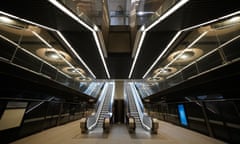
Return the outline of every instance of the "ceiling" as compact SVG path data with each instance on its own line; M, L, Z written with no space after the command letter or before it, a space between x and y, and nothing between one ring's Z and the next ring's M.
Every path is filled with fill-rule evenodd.
M134 79L142 79L143 76L172 38L179 30L203 23L210 20L235 12L239 10L238 0L190 0L190 1L163 21L147 32L144 40L131 78ZM13 0L3 0L0 6L0 10L2 11L33 22L56 29L62 32L62 33L78 54L86 63L95 75L97 79L107 79L107 75L91 31L78 23L70 17L51 4L46 0L40 0L36 1L30 0L19 1ZM106 42L107 57L105 59L112 80L113 79L127 79L133 62L132 54L135 40L130 28L129 27L131 20L125 18L130 18L130 14L131 10L150 12L155 12L161 5L163 1L153 0L138 0L139 4L134 7L130 7L131 2L128 0L119 0L117 1L109 0L108 6L111 10L109 13L114 10L119 11L119 4L124 12L121 16L116 14L111 16L110 18L114 18L118 17L118 22L122 17L125 21L122 25L114 24L109 26L108 34ZM77 0L81 3L80 7L87 6L83 10L90 21L97 24L102 29L102 15L103 11L100 7L101 3L97 0ZM138 29L143 23L148 24L152 21L147 20L151 17L153 13L142 15L138 13L137 19L135 22ZM189 33L185 32L180 36L183 38ZM114 27L124 26L125 28L114 29ZM110 43L113 39L116 43Z

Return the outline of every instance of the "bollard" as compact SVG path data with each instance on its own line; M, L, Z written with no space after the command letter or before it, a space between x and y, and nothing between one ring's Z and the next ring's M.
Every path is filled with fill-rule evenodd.
M81 133L86 133L87 131L86 120L88 120L84 117L85 118L80 119L80 125Z

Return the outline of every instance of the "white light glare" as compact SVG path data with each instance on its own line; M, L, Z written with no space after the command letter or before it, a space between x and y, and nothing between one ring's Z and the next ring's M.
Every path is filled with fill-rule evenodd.
M141 27L141 30L143 30L143 33L140 39L140 42L139 42L136 54L134 58L133 64L132 64L130 72L128 78L131 78L132 73L136 63L136 61L138 57L138 55L142 46L143 41L147 31L148 31L156 25L165 19L173 13L178 9L189 1L190 0L182 0L175 5L169 10L165 13L157 20L151 24L151 25L146 28L145 27Z
M110 78L110 75L107 67L105 61L102 51L98 38L96 32L93 32L93 34L95 41L97 45L98 50L103 63L105 70L107 74L107 77Z
M94 31L93 28L92 28L81 20L74 14L59 2L56 0L49 0L49 2L50 2L61 10L72 18L78 22L91 31Z
M139 42L136 54L134 58L133 64L132 64L130 72L128 78L130 79L132 75L132 73L134 69L136 62L137 59L140 52L141 46L145 37L146 33L144 30L143 32Z
M72 68L75 69L75 67L69 62L55 49L43 38L38 34L34 31L31 32L37 37L50 48L62 59ZM85 77L82 73L78 71L79 75L80 74L84 79Z
M95 24L94 28L91 27L84 22L77 16L74 14L59 2L56 0L49 0L49 2L50 2L65 13L75 20L82 25L91 31L92 31L95 41L97 45L98 50L102 61L106 72L107 73L107 77L110 78L110 73L109 75L108 69L106 65L105 59L104 59L102 50L100 44L99 40L97 36L96 31L98 31L99 30L97 26Z
M60 37L67 45L71 50L84 66L90 73L95 79L96 77L91 70L87 65L77 53L72 47L70 44L65 38L62 34L61 32L57 31L57 33Z
M142 78L145 78L147 75L157 63L161 58L168 50L178 37L179 37L182 32L183 31L178 31L177 33L169 43L162 53L161 53L151 66L147 71Z
M191 47L195 44L197 43L195 42L197 42L204 36L209 32L207 31L203 33L197 38L188 46L179 54L169 63L163 68L167 68L179 58L183 55L186 50Z
M147 26L146 31L150 30L152 28L159 23L165 19L173 13L178 9L189 1L190 0L182 0L175 5L169 10L165 13L157 20L148 27Z
M14 22L13 20L9 18L4 16L0 16L0 21L6 23L10 24Z

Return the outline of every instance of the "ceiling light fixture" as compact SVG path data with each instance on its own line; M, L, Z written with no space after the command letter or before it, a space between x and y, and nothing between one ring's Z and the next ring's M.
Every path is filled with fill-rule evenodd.
M225 46L239 38L240 38L240 35L237 36L230 40L224 43L218 47L209 52L201 57L200 56L197 60L190 63L186 66L181 69L177 72L167 77L167 79L171 78L179 73L190 66L197 61L199 61L204 58L213 53L219 49Z
M96 77L91 70L83 60L72 47L70 44L65 38L60 31L57 31L57 33L59 36L66 44L71 50L77 58L84 66L95 79Z
M15 22L11 19L5 16L0 16L0 22L6 23L10 24Z
M161 53L161 56L158 57L147 71L142 78L145 78L152 69L160 59L162 56L168 49L167 47L169 46L170 47L175 40L176 40L178 36L177 36L179 32L179 34L180 36L180 33L186 31L194 29L208 24L221 20L234 16L240 14L240 11L235 11L237 12L232 13L216 19L203 23L193 26L186 28L178 32L174 37L176 37L175 39L173 38L172 40L165 49L164 52ZM193 43L188 46L189 47L190 47L195 44ZM197 41L196 39L195 41Z
M203 33L198 37L190 44L179 54L169 63L163 68L167 68L179 58L183 55L185 51L186 51L195 44L196 44L196 42L200 40L202 37L206 35L208 31L207 31Z
M147 71L142 78L144 79L153 68L158 62L162 57L168 50L172 45L175 41L180 35L182 32L183 31L178 31L177 33L172 39L163 51L164 52L160 53L160 55L158 57Z
M98 36L97 37L97 33L98 29L96 25L94 25L94 28L93 28L88 25L77 16L69 10L59 2L56 0L47 0L51 3L65 13L73 19L82 25L93 33L93 36L97 46L99 53L105 69L106 73L108 78L110 78L110 76L105 60L103 55L103 51L102 51Z
M55 49L43 38L37 33L34 31L31 32L37 37L45 44L50 48L62 59L67 63L70 67L75 68L72 64L68 61ZM82 73L78 72L82 77L85 77Z
M169 16L172 14L178 9L188 2L190 0L182 0L176 4L166 12L150 25L149 26L145 28L145 26L144 25L139 29L143 31L143 34L141 35L140 42L138 44L136 55L135 55L133 63L131 67L131 68L128 78L130 79L132 75L134 67L135 67L136 61L138 57L138 55L142 46L143 41L145 37L147 31L148 31L156 25L164 20ZM143 26L144 28L142 28Z

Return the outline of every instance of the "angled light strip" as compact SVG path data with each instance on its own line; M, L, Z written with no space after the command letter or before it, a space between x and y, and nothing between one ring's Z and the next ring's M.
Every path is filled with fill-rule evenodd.
M200 27L204 25L206 25L220 20L228 18L235 15L240 14L240 11L238 11L227 15L213 20L203 23L202 23L198 25L193 26L188 28L186 28L182 30L181 31L181 32L186 31ZM149 70L144 74L143 78L147 77L146 76L151 70L147 69ZM194 44L194 42L187 47L190 47L196 43L197 41L198 40L194 40L196 41ZM152 69L153 65L155 65L155 64L156 60L150 68L151 69ZM225 43L223 44L227 44L229 43Z
M178 9L189 1L190 0L182 0L176 4L170 9L166 12L157 20L149 26L147 27L145 31L148 31L149 30L159 23L165 19L173 13Z
M56 0L47 0L54 5L68 15L75 20L88 29L93 32L95 30L92 28L80 19L79 18L79 17L74 14L59 2Z
M43 38L38 34L36 32L32 31L33 34L37 37L45 44L50 48L53 50L55 51L53 52L56 52L58 56L66 62L70 67L75 69L75 67L69 62L55 49ZM84 79L86 77L81 73L78 71L77 71Z
M52 31L57 31L55 29L45 26L42 25L28 20L21 18L18 17L4 12L0 11L0 14L10 17L14 19L15 19L26 22L27 23L31 23L29 24L35 25L42 28Z
M135 67L136 61L139 55L142 44L145 37L146 33L144 30L143 32L139 42L136 54L134 58L133 64L132 64L130 72L128 78L130 79L132 75L132 73Z
M177 33L169 43L164 50L158 57L147 71L142 78L145 78L147 75L158 62L164 54L165 54L175 41L180 35L182 32L183 31L178 31Z
M140 39L140 42L139 42L136 54L134 58L133 64L132 64L130 72L128 78L130 79L132 75L134 67L135 67L136 61L138 57L138 55L142 46L142 41L143 41L147 31L148 31L156 25L165 19L172 14L178 9L189 1L190 0L181 0L181 1L174 5L174 6L161 16L159 16L161 17L149 26L147 28L143 28L143 27L142 25L141 30L143 30L143 33Z
M84 22L77 16L69 10L59 2L56 0L47 0L61 10L76 21L91 31L92 31L95 41L97 45L98 50L104 66L105 70L107 74L107 77L110 78L110 75L108 69L106 65L105 59L104 59L102 50L100 44L99 40L97 36L96 32L98 29L96 25L95 24L94 28L91 27Z
M52 48L52 45L51 45L43 38L37 33L34 31L30 31L38 38L46 45L50 48Z
M203 33L190 44L188 45L190 46L188 46L178 55L169 63L163 68L167 68L173 63L180 57L181 57L184 52L189 48L195 44L196 44L197 40L198 41L209 32L207 31L206 31Z
M197 42L204 36L209 32L207 31L206 31L203 33L190 44L186 47L189 48L193 46L195 43L196 45L196 41Z
M57 33L59 36L66 44L68 46L78 59L84 66L95 79L96 77L91 70L87 65L82 59L76 52L65 38L62 34L61 32L57 31Z
M238 14L240 14L240 11L238 11L233 13L232 13L222 17L208 21L207 22L196 25L183 29L182 31L186 31L200 27L214 22L228 18Z
M93 32L93 34L95 41L97 45L98 50L102 61L106 72L108 78L110 78L110 75L105 61L102 51L99 41L98 37L97 36L96 32Z

